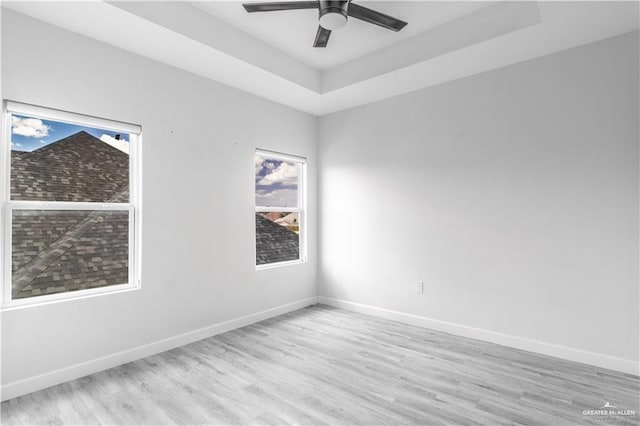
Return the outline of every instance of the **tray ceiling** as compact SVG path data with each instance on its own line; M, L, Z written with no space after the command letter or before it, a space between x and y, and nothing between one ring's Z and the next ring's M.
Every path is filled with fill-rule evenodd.
M458 2L406 1L380 2L363 1L357 3L408 21L407 27L398 34L352 19L345 28L334 33L327 49L314 49L312 45L317 25L316 11L310 10L248 14L236 1L208 2L129 1L123 2L89 1L79 2L2 1L3 7L262 97L316 115L323 115L516 63L635 30L639 27L638 1L570 2L528 2L522 1Z
M498 2L418 1L357 1L353 3L399 18L409 23L402 31L396 33L356 19L349 19L347 26L332 33L328 48L324 49L311 49L318 25L318 10L299 10L247 14L240 2L228 1L209 1L191 2L194 6L211 15L226 22L296 58L314 68L324 70L340 65L453 21L474 12L490 6ZM259 2L259 0L248 0L248 2Z

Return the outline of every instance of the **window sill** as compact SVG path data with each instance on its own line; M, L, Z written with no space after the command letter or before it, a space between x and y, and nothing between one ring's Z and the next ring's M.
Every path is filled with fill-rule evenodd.
M105 287L81 290L41 296L36 296L22 299L12 300L2 304L0 311L6 311L41 306L62 302L83 299L98 296L129 292L141 289L140 285L130 284L123 284L121 285L114 285Z
M271 263L267 264L257 265L255 267L256 270L261 270L270 269L294 265L307 263L307 259L299 259L297 260Z

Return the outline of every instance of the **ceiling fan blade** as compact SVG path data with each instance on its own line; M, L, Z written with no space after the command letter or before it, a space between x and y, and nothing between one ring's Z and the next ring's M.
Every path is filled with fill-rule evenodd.
M322 48L326 47L329 40L329 38L331 34L331 30L328 30L322 27L323 26L318 26L318 30L316 36L313 47L322 47Z
M407 25L407 22L398 19L393 17L350 2L348 9L348 16L371 23L393 31L399 31Z
M318 9L318 1L286 1L284 2L253 3L248 3L242 4L247 12L257 12L280 11L285 10L308 9Z

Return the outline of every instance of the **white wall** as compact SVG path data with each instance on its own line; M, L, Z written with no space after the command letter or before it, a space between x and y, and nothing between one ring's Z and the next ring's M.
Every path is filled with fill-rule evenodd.
M422 316L638 361L638 41L635 33L325 117L320 120L321 208L322 221L320 294ZM258 147L305 156L309 159L310 241L316 240L316 121L313 117L5 10L2 14L2 97L139 124L144 128L143 288L137 291L2 312L2 382L4 386L245 315L315 296L316 248L312 242L308 264L258 271L253 268L253 150ZM416 295L412 289L415 280L425 281L425 295Z
M2 312L2 386L225 321L314 296L316 292L316 255L315 174L316 118L285 107L8 11L2 10L2 95L8 99L139 124L143 126L143 219L142 290ZM310 263L260 271L254 271L253 154L257 147L308 157Z
M637 32L320 118L319 125L319 187L320 247L319 295L622 359L638 363L638 243L638 36ZM414 281L424 280L425 294L414 293Z

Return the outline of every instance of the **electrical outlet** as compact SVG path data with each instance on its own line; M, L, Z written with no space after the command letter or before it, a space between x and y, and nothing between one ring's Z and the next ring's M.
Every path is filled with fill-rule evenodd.
M415 284L415 290L417 294L421 294L424 293L424 283L420 281L417 281Z

